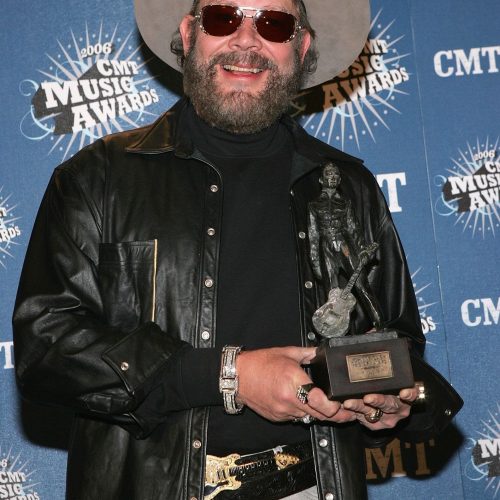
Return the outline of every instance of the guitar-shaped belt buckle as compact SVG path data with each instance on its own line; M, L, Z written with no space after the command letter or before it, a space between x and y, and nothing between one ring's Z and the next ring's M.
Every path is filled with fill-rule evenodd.
M224 457L219 457L211 455L207 455L206 460L205 487L205 500L211 500L223 490L236 490L241 486L241 482L237 480L234 474L235 470L237 470L236 461L240 458L240 454L232 454Z
M242 457L238 454L233 454L223 457L219 457L207 454L206 463L204 500L211 500L224 490L236 490L241 486L242 482L236 478L241 478L250 472L251 474L260 469L264 466L270 468L274 471L280 471L300 462L300 458L292 454L281 451L274 450L273 456L260 459L254 460L240 464L235 463Z

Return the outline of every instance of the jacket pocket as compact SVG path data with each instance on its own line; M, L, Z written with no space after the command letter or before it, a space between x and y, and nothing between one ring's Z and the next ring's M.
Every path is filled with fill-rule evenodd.
M157 239L147 241L136 241L117 243L102 243L99 248L99 284L103 302L106 319L111 326L123 328L125 330L132 330L142 323L155 320L156 273L157 257Z

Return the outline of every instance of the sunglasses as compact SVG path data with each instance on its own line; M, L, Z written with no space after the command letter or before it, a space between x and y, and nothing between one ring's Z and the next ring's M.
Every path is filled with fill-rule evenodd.
M219 37L231 35L237 31L242 25L244 18L253 18L253 27L261 37L268 41L278 43L285 43L291 41L295 36L298 30L302 29L297 20L292 14L283 11L264 9L258 9L247 7L240 7L229 5L214 4L203 7L200 12L195 18L198 19L200 27L206 34ZM248 15L242 11L254 11L254 15Z

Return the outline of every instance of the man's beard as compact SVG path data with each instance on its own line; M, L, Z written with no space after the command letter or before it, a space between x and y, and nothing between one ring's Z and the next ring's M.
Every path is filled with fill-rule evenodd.
M254 52L230 52L217 55L204 64L199 62L195 54L195 50L191 50L186 57L183 68L184 76L184 92L190 98L197 113L203 120L215 127L225 131L237 134L248 134L257 132L268 127L278 119L287 109L300 88L302 73L299 51L295 49L292 67L286 72L280 72L276 64L261 55ZM217 65L238 64L268 70L267 81L264 89L255 94L245 90L235 90L228 92L222 92L216 83Z

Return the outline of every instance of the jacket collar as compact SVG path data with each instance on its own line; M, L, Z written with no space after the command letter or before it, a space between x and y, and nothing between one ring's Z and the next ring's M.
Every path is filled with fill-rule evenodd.
M185 111L189 101L184 97L152 124L132 132L133 139L131 144L125 150L130 153L147 154L156 154L170 151L174 151L177 156L187 158L193 155L195 148L183 124L186 116ZM290 130L294 144L294 153L291 178L291 184L312 170L322 165L327 161L350 162L361 162L361 160L344 153L307 134L301 126L287 114L281 118L284 125Z
M187 135L178 132L184 129L182 125L184 111L187 105L187 99L182 97L174 106L164 113L152 124L136 130L132 142L125 150L130 153L147 154L157 154L169 151L174 151L181 156L189 156L193 150L193 146Z

